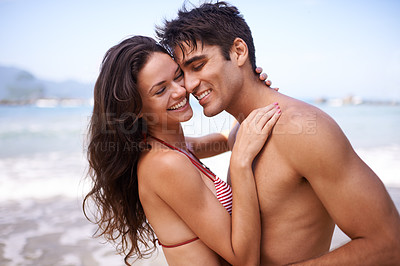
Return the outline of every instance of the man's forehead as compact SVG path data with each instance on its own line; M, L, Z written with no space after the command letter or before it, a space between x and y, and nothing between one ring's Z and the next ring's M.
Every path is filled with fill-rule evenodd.
M194 56L202 54L205 46L202 42L198 41L194 44L191 42L184 42L178 45L174 48L174 55L175 61L179 64L183 64L188 60Z

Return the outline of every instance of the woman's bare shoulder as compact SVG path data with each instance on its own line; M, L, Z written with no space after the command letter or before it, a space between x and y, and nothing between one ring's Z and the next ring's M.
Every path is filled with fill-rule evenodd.
M151 186L155 185L157 187L165 183L169 182L174 182L174 180L181 178L182 173L197 173L189 159L183 154L174 150L166 149L153 149L145 152L141 157L138 163L138 169L137 169L139 181L147 186Z

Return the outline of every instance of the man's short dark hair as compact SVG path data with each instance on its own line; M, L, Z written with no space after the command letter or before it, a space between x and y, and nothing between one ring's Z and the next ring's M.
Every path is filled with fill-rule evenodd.
M219 2L214 4L208 3L203 4L199 7L188 11L184 5L179 11L176 19L169 21L166 20L164 27L158 27L156 33L161 44L174 54L174 48L179 46L183 53L183 45L186 44L193 49L197 49L197 40L203 45L216 45L220 47L223 57L230 61L229 54L235 38L240 38L244 40L248 47L250 62L254 70L256 66L255 53L255 49L250 28L247 24L237 8L225 2Z

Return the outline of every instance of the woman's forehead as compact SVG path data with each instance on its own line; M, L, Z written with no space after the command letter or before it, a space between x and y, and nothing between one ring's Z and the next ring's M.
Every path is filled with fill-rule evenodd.
M178 67L177 63L167 54L157 52L152 54L149 58L147 62L139 73L138 78L138 82L139 88L146 90L150 90L154 86L160 82L167 81L173 78Z

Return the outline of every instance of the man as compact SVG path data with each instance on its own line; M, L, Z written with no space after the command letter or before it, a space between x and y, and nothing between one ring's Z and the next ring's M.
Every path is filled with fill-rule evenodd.
M268 90L259 80L255 72L255 51L250 29L236 8L223 2L213 4L206 4L189 11L181 9L177 19L167 22L164 29L159 29L158 34L163 44L170 48L184 73L185 87L198 99L204 110L205 116L213 116L224 110L233 115L240 123L252 110L278 101L282 110L282 114L270 138L254 163L254 170L257 186L262 222L261 265L299 264L304 265L389 265L400 264L400 220L399 215L383 184L373 171L358 157L338 125L327 115L317 108L272 90ZM331 240L335 223L352 239L349 243L329 253Z

